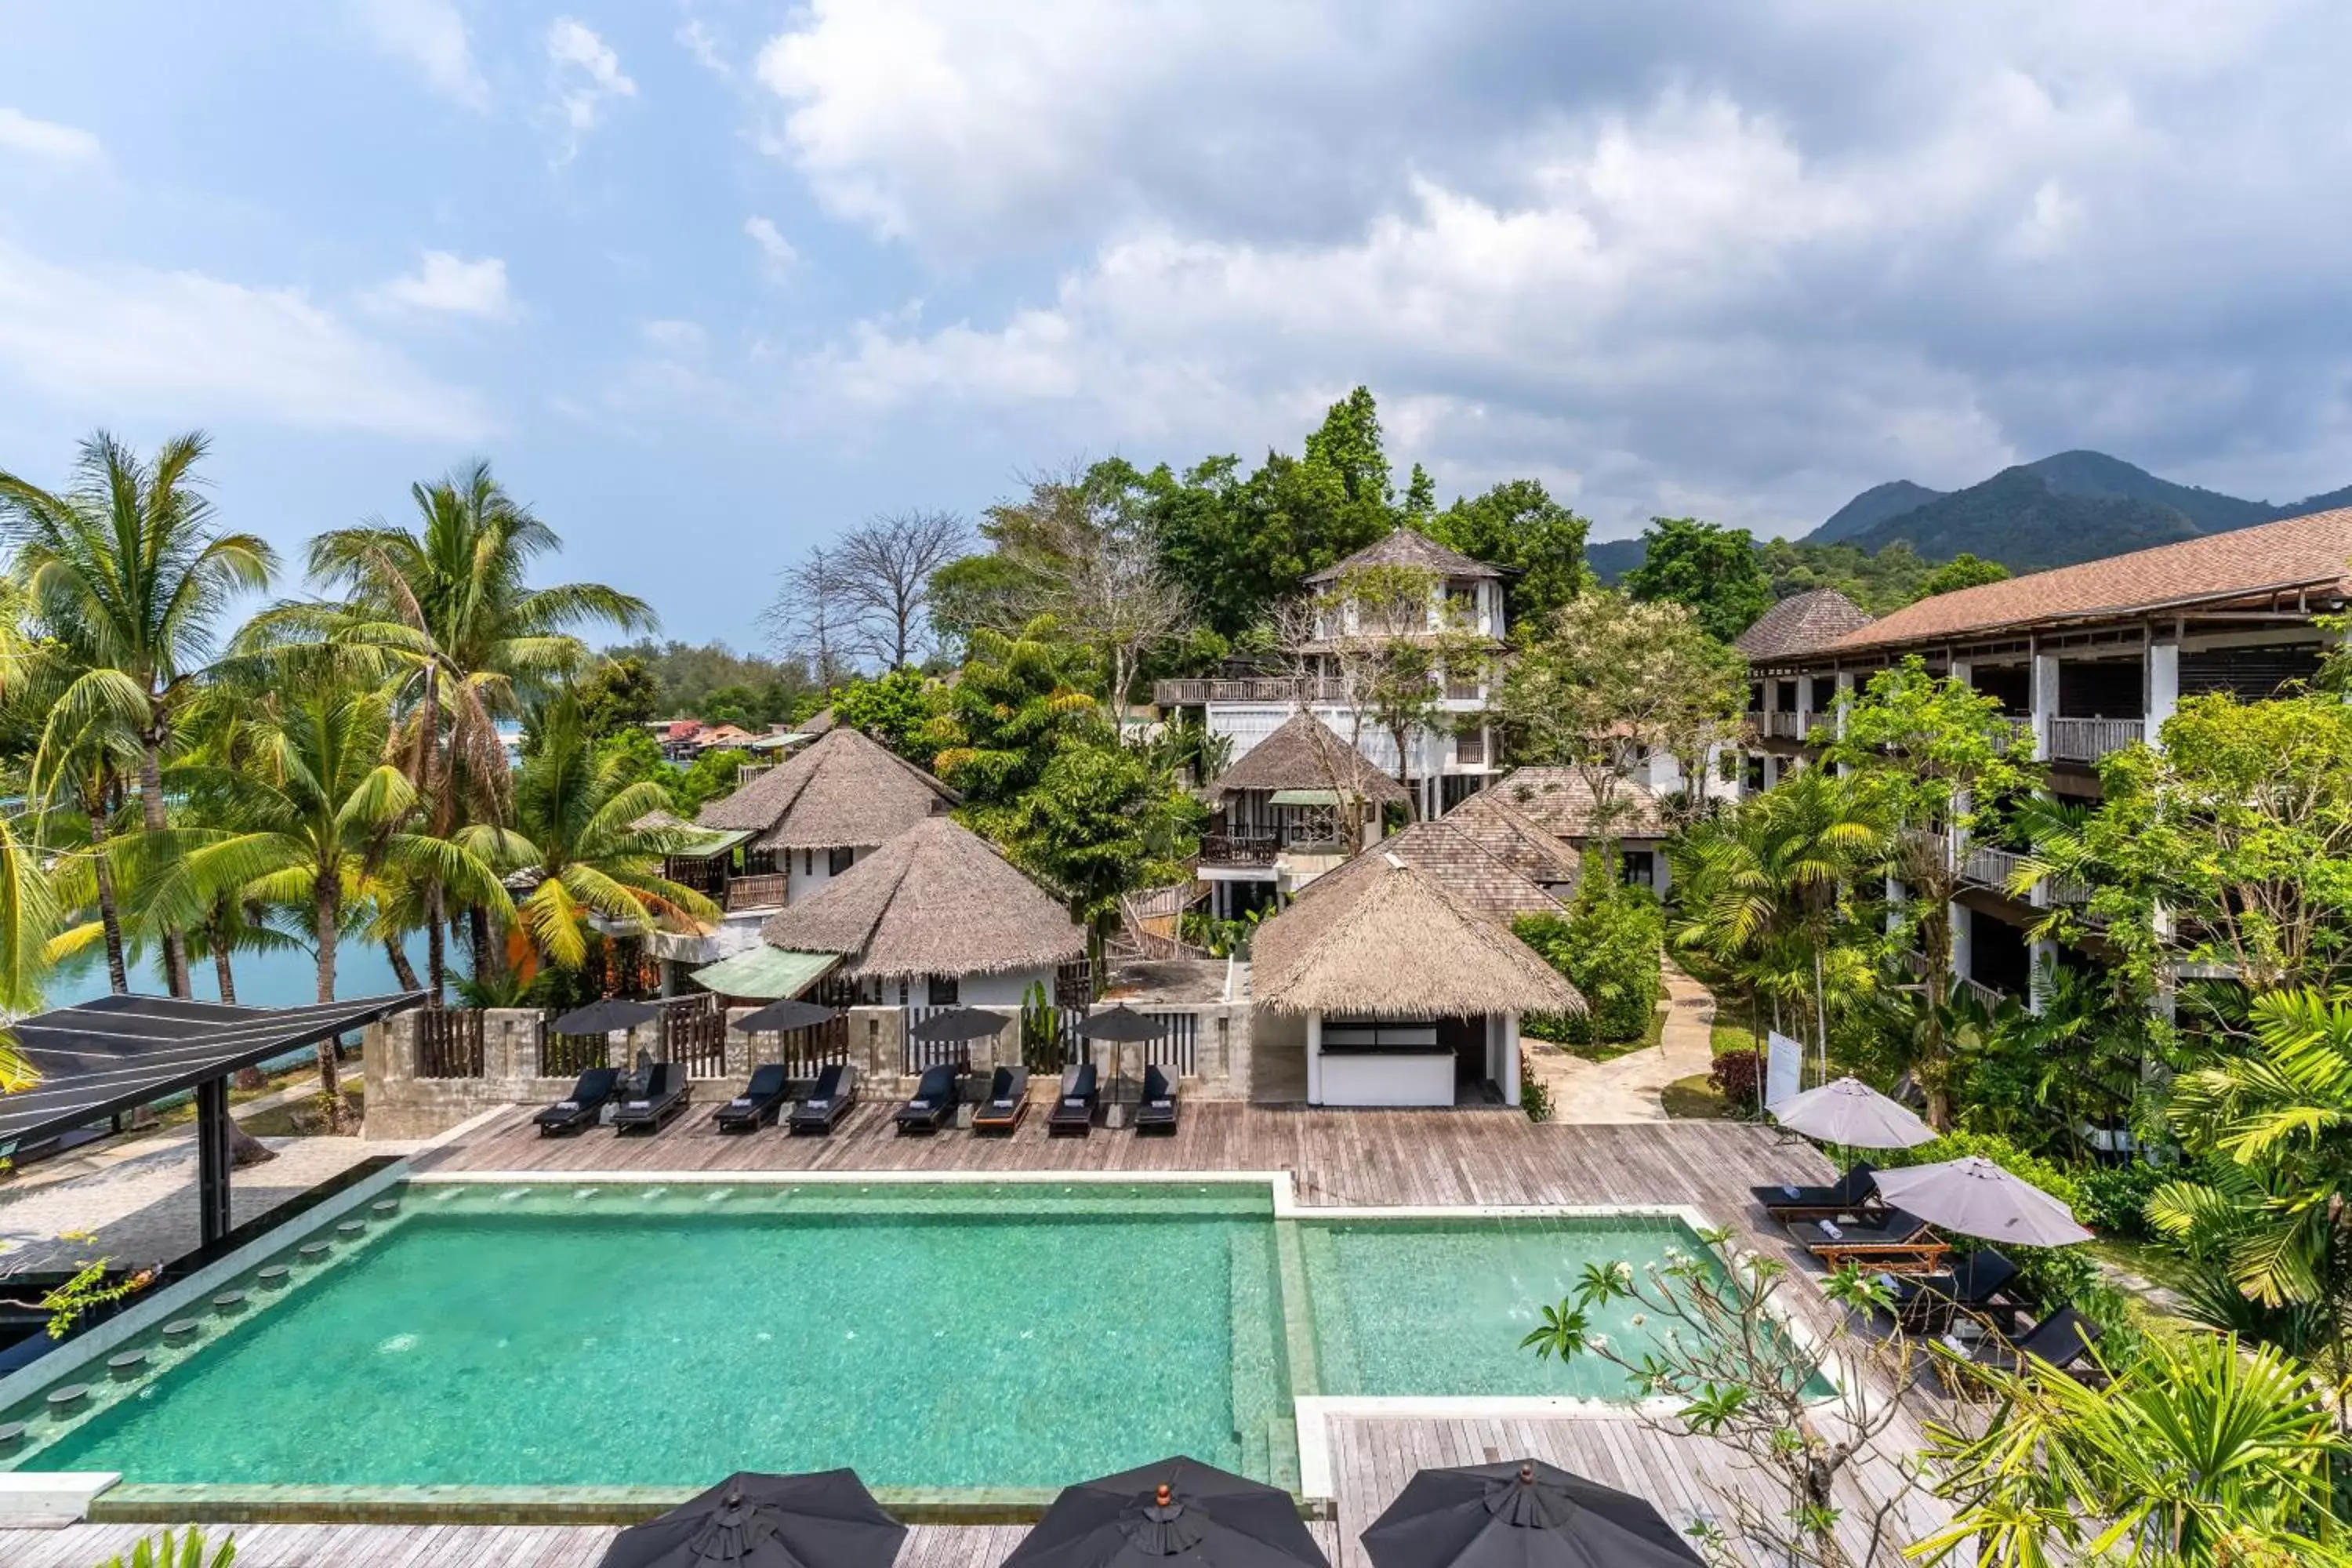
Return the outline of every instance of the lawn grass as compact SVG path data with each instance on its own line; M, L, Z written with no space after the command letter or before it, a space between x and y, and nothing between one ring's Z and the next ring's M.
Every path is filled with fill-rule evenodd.
M1671 1119L1736 1120L1730 1101L1712 1087L1707 1074L1697 1074L1669 1083L1660 1092L1662 1106Z

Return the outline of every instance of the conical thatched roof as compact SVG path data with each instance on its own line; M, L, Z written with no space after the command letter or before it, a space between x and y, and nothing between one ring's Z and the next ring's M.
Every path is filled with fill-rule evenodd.
M761 925L762 941L783 950L844 954L845 974L883 977L990 973L1056 964L1080 957L1085 949L1084 932L1060 904L974 834L942 816L917 822L799 903L790 904Z
M1489 786L1488 791L1533 825L1559 839L1577 841L1593 837L1597 829L1595 796L1581 769L1563 766L1525 766L1515 769ZM1637 781L1624 777L1615 790L1612 831L1618 837L1661 838L1667 833L1663 810L1654 793Z
M1380 566L1402 566L1421 569L1451 578L1503 578L1503 570L1442 545L1412 527L1398 527L1371 545L1307 576L1307 583L1320 583L1338 580L1351 571Z
M1468 1016L1509 1012L1583 1011L1585 1002L1570 983L1503 927L1469 911L1444 890L1433 878L1398 857L1376 851L1308 886L1289 908L1260 928L1253 942L1253 994L1257 1004L1279 1014L1318 1012L1381 1017Z
M758 832L753 847L763 850L877 847L960 800L955 792L854 729L835 726L782 763L727 796L706 805L697 817L699 826Z
M1506 802L1500 792L1490 787L1467 796L1440 819L1531 881L1549 888L1572 884L1579 879L1582 865L1578 854Z
M1313 713L1301 710L1259 742L1209 786L1212 799L1229 792L1245 790L1339 790L1376 805L1402 804L1409 798L1402 786L1348 744L1346 741Z

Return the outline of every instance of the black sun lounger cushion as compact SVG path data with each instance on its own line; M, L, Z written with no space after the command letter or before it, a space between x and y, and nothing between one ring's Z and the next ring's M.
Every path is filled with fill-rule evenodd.
M1028 1073L1026 1068L1001 1066L995 1068L985 1098L975 1111L972 1125L977 1133L1007 1133L1016 1128L1027 1110Z
M772 1063L761 1065L754 1071L743 1093L728 1100L714 1111L712 1120L722 1131L749 1131L775 1120L787 1095L788 1079L784 1066Z
M2035 1356L2064 1370L2084 1358L2102 1335L2099 1324L2083 1317L2072 1306L2063 1308L2036 1325L2026 1336L2011 1341L1987 1339L1971 1347L1971 1359L1982 1363L2013 1368L2021 1367L2026 1355Z
M794 1110L789 1121L789 1131L828 1133L854 1104L856 1098L857 1071L853 1064L833 1064L824 1068L810 1096Z
M895 1120L899 1132L936 1131L954 1115L956 1098L956 1071L951 1066L936 1065L925 1070L915 1091L897 1113Z
M582 1074L569 1098L540 1111L534 1119L543 1136L579 1131L596 1121L604 1104L610 1100L619 1078L617 1070L608 1067L591 1068Z
M656 1130L687 1107L688 1088L685 1068L681 1064L664 1062L654 1065L644 1095L625 1100L614 1111L614 1123L616 1132Z
M1876 1198L1875 1171L1867 1162L1857 1163L1834 1184L1825 1186L1802 1186L1779 1184L1750 1187L1752 1196L1775 1219L1784 1223L1793 1220L1825 1217L1834 1218L1837 1215L1864 1212L1873 1206Z
M1098 1077L1095 1064L1088 1062L1066 1070L1060 1094L1048 1116L1048 1131L1054 1132L1074 1132L1083 1135L1090 1127L1099 1098Z
M1173 1131L1177 1125L1179 1110L1177 1090L1160 1066L1154 1064L1147 1066L1142 1089L1141 1100L1137 1110L1134 1125L1139 1132L1149 1131Z

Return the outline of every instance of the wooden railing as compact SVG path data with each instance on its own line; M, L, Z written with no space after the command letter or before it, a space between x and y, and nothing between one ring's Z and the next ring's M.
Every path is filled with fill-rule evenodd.
M2144 721L2137 719L2089 719L2052 716L2049 721L2049 753L2053 760L2091 763L2138 742L2144 737Z
M714 995L686 1002L674 1002L664 1005L659 1026L659 1059L685 1065L688 1079L719 1079L727 1075L726 1051L727 1020Z
M785 903L787 876L784 872L773 872L735 878L727 884L725 908L730 912L756 909L780 908Z
M478 1009L446 1009L430 1005L416 1013L416 1057L415 1076L421 1079L479 1079L485 1074L484 1014Z
M611 1043L606 1035L565 1035L545 1031L543 1019L540 1057L541 1076L554 1078L572 1078L594 1068L611 1066Z
M1202 835L1200 860L1202 865L1225 866L1271 867L1280 849L1279 836L1272 832L1243 832Z
M1960 977L1959 984L1988 1009L1996 1009L2008 998L2005 994L1993 987L1969 977Z
M1344 700L1343 684L1336 680L1306 680L1285 677L1235 679L1183 679L1155 681L1153 691L1154 702L1161 706L1195 706L1212 702L1286 702L1294 700L1336 704Z
M952 1005L909 1005L902 1009L902 1072L908 1076L918 1076L933 1066L946 1065L962 1071L969 1069L974 1040L926 1040L916 1037L914 1026L929 1016L953 1010ZM1017 1028L1017 1022L1007 1016L1005 1028Z
M1484 732L1476 731L1464 731L1455 736L1455 760L1458 765L1472 766L1483 766L1487 759Z
M1960 865L1961 875L1967 879L2006 893L2010 890L2013 879L2024 868L2025 858L2018 853L1991 846L1970 844L1967 847Z
M1806 731L1810 715L1792 710L1772 710L1765 713L1763 731L1768 737L1780 739L1802 740Z

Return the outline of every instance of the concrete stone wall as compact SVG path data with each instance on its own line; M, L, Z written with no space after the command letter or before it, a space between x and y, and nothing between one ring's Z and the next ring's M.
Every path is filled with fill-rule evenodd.
M431 1136L490 1108L555 1103L573 1087L573 1076L544 1077L539 1059L541 1014L520 1009L489 1011L484 1017L484 1075L467 1079L424 1078L416 1073L418 1013L397 1014L368 1042L365 1134L370 1138L413 1139ZM1151 1005L1152 1012L1191 1012L1196 1016L1196 1073L1181 1083L1188 1099L1243 1100L1249 1092L1251 1011L1246 1005ZM904 1073L904 1013L898 1006L857 1006L847 1010L847 1054L860 1072L862 1098L893 1100L910 1094L916 1079ZM693 1100L714 1105L740 1090L757 1066L782 1059L782 1037L771 1032L753 1036L729 1029L722 1077L694 1081ZM1001 1006L1008 1026L996 1038L974 1041L970 1057L975 1079L983 1080L995 1066L1020 1064L1019 1007ZM1118 1073L1112 1072L1108 1047L1099 1058L1108 1102L1132 1101L1139 1089L1141 1047L1129 1046L1121 1052ZM611 1035L607 1065L628 1068L640 1048L656 1050L656 1033L650 1027ZM1050 1097L1055 1085L1038 1081L1032 1093ZM730 1009L730 1025L752 1009Z

